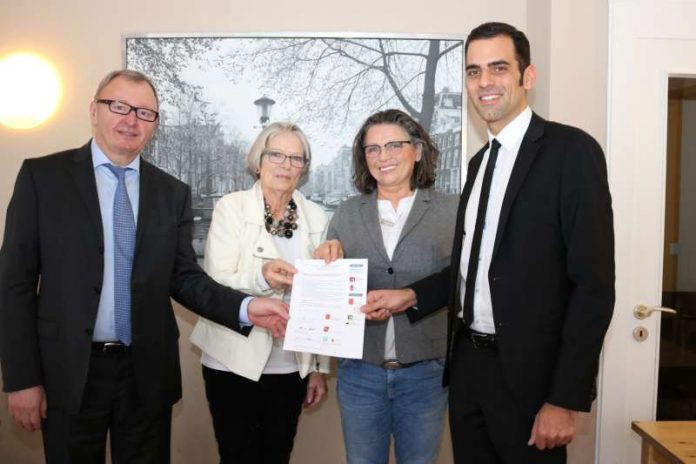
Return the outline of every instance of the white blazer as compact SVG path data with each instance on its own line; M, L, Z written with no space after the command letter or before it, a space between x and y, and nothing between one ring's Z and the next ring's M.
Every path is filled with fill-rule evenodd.
M264 203L260 185L258 181L250 190L231 193L221 198L215 206L206 245L204 268L213 279L222 284L251 295L278 298L282 298L282 293L266 287L262 272L262 265L266 262L280 257L271 235L266 231L264 223ZM270 355L272 347L272 335L268 330L254 326L247 337L204 318L199 318L190 338L192 343L236 374L255 381L259 379ZM298 209L298 231L300 235L300 257L311 258L314 250L324 239L328 222L327 216L320 206L307 199L297 189L292 195ZM329 358L306 353L295 353L300 375L303 379L310 371L329 372Z

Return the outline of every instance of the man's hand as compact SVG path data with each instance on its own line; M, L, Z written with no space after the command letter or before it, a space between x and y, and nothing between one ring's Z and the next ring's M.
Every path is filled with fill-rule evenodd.
M293 276L297 273L297 269L287 262L280 259L277 259L266 262L262 267L262 273L265 280L272 289L281 290L292 285Z
M37 386L9 393L8 398L9 413L18 424L28 431L35 431L41 428L41 420L46 418L47 410L47 402L45 392L43 386Z
M577 411L570 410L547 403L545 403L536 415L528 445L534 445L540 450L549 449L559 446L566 445L571 442L575 434L575 420L577 415Z
M344 257L342 246L340 241L334 239L332 240L328 240L319 245L315 250L313 255L315 259L323 259L327 263L340 259Z
M383 320L388 319L391 315L404 311L417 303L417 298L415 292L409 288L403 289L375 290L368 292L367 299L367 303L361 307L361 311L365 313L367 320Z
M319 404L327 394L328 388L327 389L326 375L319 372L312 372L309 376L306 395L304 403L304 408L312 408Z
M272 298L258 297L254 297L249 303L247 310L247 314L250 322L255 326L263 327L271 331L274 337L280 337L284 336L287 323L289 316L287 306L282 300Z

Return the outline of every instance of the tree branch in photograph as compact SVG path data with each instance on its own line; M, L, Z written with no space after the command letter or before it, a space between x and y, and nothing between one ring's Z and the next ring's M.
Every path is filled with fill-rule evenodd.
M278 100L292 100L298 111L307 112L306 118L317 118L313 115L320 112L325 127L329 128L334 120L345 121L373 112L386 102L395 100L427 129L432 124L434 97L437 91L435 87L441 59L452 55L461 45L461 41L451 42L443 40L323 38L289 38L285 39L262 39L251 41L244 51L232 52L226 59L239 65L239 59L245 60L246 64L262 70L262 86ZM372 89L379 89L386 92L376 99Z

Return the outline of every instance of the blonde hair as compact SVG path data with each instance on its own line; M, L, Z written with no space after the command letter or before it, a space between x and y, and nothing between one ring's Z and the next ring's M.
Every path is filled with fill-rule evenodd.
M292 133L298 138L303 148L303 154L306 159L306 163L303 169L301 180L302 183L306 178L310 169L311 159L311 150L308 139L302 130L294 123L285 121L281 122L275 122L270 124L262 130L252 145L246 157L247 170L257 178L259 177L259 172L263 152L267 147L269 140L280 133Z

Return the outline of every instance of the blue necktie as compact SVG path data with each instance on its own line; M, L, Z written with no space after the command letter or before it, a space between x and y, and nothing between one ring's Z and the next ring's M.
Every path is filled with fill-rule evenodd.
M468 268L466 276L465 290L463 312L464 320L468 325L473 322L474 314L473 310L476 279L478 271L478 265L483 231L485 226L485 222L488 203L493 174L498 155L500 144L497 139L493 139L488 161L484 173L482 183L474 232L468 264Z
M127 168L118 167L110 164L105 165L116 175L118 182L114 198L113 219L114 245L114 315L116 335L119 340L128 345L132 343L131 320L131 291L130 287L135 244L135 237L136 227L132 207L127 192L125 182L125 175Z

